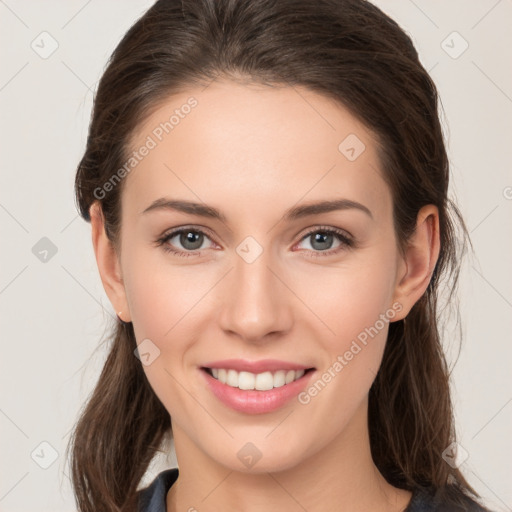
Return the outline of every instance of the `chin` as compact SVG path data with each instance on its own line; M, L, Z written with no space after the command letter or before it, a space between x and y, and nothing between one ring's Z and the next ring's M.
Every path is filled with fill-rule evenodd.
M225 449L222 453L211 453L210 456L218 463L230 470L242 473L256 474L275 473L288 470L300 464L305 457L304 453L298 451L299 447L291 446L272 446L271 442L263 446L257 442L253 443L249 441L245 443L235 443L243 445L239 448L238 446L229 452ZM228 445L224 445L224 449L228 447ZM235 452L235 458L231 455Z

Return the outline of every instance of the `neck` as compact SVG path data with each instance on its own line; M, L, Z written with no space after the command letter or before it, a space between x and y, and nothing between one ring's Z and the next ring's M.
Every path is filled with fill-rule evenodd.
M263 510L267 512L296 511L320 512L346 510L357 512L377 510L381 512L399 512L405 509L411 498L411 492L395 488L388 483L376 467L371 456L367 423L367 400L361 406L343 432L320 450L289 469L274 472L246 473L233 470L219 464L193 443L183 430L173 425L174 440L179 468L179 478L167 494L167 512L175 512L179 510L210 512L221 510L235 510L243 512L255 512Z

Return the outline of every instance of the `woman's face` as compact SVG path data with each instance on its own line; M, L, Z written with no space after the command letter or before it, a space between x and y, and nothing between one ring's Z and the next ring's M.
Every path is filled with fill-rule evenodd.
M244 471L275 471L291 467L348 437L356 444L365 438L367 395L380 365L390 322L403 318L411 306L396 294L405 267L398 251L393 225L391 192L383 179L374 137L348 111L327 98L302 88L274 88L221 81L172 97L142 124L131 144L135 159L128 163L123 192L120 265L126 302L120 305L123 319L132 321L148 381L171 416L176 442L193 447L205 456L229 468ZM340 202L337 208L304 208L323 202ZM171 209L170 201L199 205ZM170 232L184 228L182 235Z

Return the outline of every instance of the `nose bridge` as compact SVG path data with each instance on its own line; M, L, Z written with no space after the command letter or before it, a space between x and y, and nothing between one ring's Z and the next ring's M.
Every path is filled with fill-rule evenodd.
M235 332L245 339L256 340L263 338L266 334L289 329L290 316L289 303L284 295L284 286L274 274L276 265L272 262L272 251L262 247L253 237L248 237L237 247L234 262L234 269L230 273L229 284L225 292L229 294L227 300L221 301L224 309L220 315L222 328L227 331Z

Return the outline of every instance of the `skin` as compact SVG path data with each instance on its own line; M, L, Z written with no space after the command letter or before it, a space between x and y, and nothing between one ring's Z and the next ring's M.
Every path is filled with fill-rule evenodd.
M439 223L437 207L429 205L419 211L416 230L403 258L399 252L393 226L391 192L382 177L375 136L342 106L305 88L274 88L218 80L205 89L193 88L170 98L139 126L130 146L140 148L151 131L194 95L199 104L126 176L122 196L121 247L117 253L106 237L98 203L91 207L92 239L102 282L113 307L125 321L132 321L138 344L148 337L161 353L149 366L142 366L152 387L171 417L180 476L167 495L167 511L271 511L401 511L409 504L411 493L388 485L371 458L367 421L368 393L381 362L388 331L388 324L306 405L293 400L274 412L248 415L226 407L206 388L197 368L208 361L232 358L255 360L273 358L304 364L316 368L312 383L349 349L354 338L399 303L392 322L404 318L428 286L439 252ZM282 220L285 210L297 205L339 197L365 204L372 216L354 208L319 214L293 221ZM223 211L226 222L170 210L140 214L160 196L202 202ZM186 258L167 253L154 242L173 227L208 228L199 252L190 249L178 235L165 243L180 251L196 253ZM335 237L320 247L307 231L320 227L342 229L356 240L356 246L348 249ZM337 148L349 134L355 134L367 147L355 161L349 161ZM264 251L253 263L247 263L235 250L248 235L254 238ZM236 455L248 441L257 447L262 456L250 469L244 466Z

